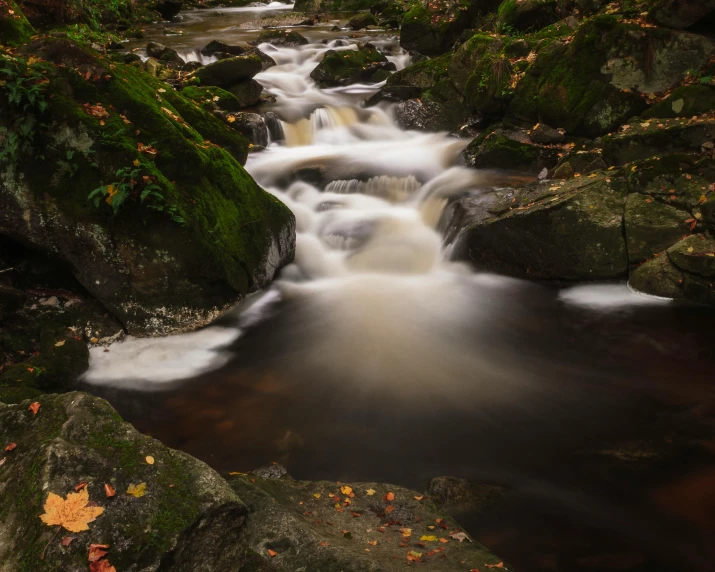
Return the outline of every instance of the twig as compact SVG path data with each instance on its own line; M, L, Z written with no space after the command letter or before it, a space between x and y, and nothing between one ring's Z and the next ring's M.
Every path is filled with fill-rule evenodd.
M60 525L55 533L48 542L46 546L44 548L41 557L42 560L44 560L45 554L45 552L47 548L57 535L61 529L62 528Z

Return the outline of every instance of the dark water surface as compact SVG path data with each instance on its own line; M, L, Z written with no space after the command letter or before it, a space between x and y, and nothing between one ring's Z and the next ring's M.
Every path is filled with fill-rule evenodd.
M123 355L117 345L106 354L93 353L94 379L82 388L108 399L136 428L203 460L220 472L249 470L272 461L283 463L296 479L387 481L421 489L432 476L449 475L505 486L509 493L490 511L459 516L470 533L520 571L709 571L715 561L715 310L644 300L617 285L605 290L585 290L573 300L557 289L481 274L440 260L439 235L427 224L429 203L396 203L368 196L332 194L305 184L273 187L272 170L291 172L308 160L330 163L335 180L357 168L400 178L413 171L423 183L453 165L450 138L399 132L384 109L365 119L363 109L350 109L347 98L303 85L312 60L277 51L278 70L258 80L279 97L275 110L286 119L296 108L314 110L326 98L334 98L333 124L321 131L294 123L309 143L301 147L275 146L249 159L248 169L260 183L289 204L299 219L297 263L286 269L270 303L232 312L198 337L147 343ZM268 15L268 11L221 10L222 17L193 12L172 27L187 30L186 36L162 36L162 25L146 30L150 36L187 53L215 39L250 39L259 31L239 29L241 23ZM223 351L193 354L211 332L229 332ZM348 35L329 31L331 24L302 31L315 42ZM445 184L470 176L455 166ZM377 146L393 140L398 153L385 159L391 148ZM191 367L205 357L215 369ZM345 248L346 237L365 241ZM343 250L324 247L340 239ZM284 86L279 74L294 75ZM604 292L610 303L596 304ZM376 41L394 41L375 34Z

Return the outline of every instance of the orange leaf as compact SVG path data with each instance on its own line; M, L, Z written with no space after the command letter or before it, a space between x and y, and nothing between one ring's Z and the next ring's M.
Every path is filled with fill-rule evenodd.
M37 414L41 406L42 405L38 402L33 402L28 408L28 410L32 411L34 416Z
M105 483L104 487L105 493L107 497L111 497L115 496L116 492L114 488L110 485Z
M73 540L77 537L73 537L67 536L61 539L61 545L65 547L69 546Z
M488 568L504 568L504 563L502 562L497 563L499 564L486 564L484 565Z
M14 442L10 442L5 448L5 451L13 451L17 446Z
M390 505L385 508L385 512L386 514L390 514L396 508L392 505Z
M356 518L359 517L361 517L361 514L356 512L351 512L351 515Z
M89 529L88 523L93 521L105 510L101 507L97 507L89 506L89 495L87 489L83 488L78 492L72 493L68 493L65 499L51 492L49 493L44 505L45 513L40 516L41 520L48 526L54 526L58 525L71 532L78 532Z
M383 498L384 501L389 502L393 501L395 498L395 496L393 492L388 492Z
M102 547L107 545L90 545L88 556L88 562L95 562L99 560L108 554L107 550L104 550Z
M109 563L108 560L105 559L90 563L89 568L90 572L116 572L116 568Z
M424 496L425 495L421 495L417 496L414 496L414 499L418 501L419 501L423 500Z
M267 554L268 552L269 556L274 557L278 555L279 554L275 551L271 549L267 549Z
M79 491L87 487L87 483L85 482L79 482L75 487L75 492Z

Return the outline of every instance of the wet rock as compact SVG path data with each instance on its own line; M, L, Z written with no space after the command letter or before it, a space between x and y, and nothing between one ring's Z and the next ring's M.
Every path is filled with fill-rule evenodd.
M715 107L715 88L704 85L690 85L676 88L668 97L654 105L640 116L644 119L684 117L689 118L698 115L711 112Z
M212 110L216 107L222 110L231 112L240 110L242 106L237 97L228 91L217 87L209 87L187 86L181 92L182 95L196 102L201 104L208 110Z
M234 120L230 123L231 127L237 130L241 133L254 145L259 145L265 148L268 144L268 130L263 117L259 114L242 112L231 115Z
M265 122L271 139L273 141L279 141L284 139L285 137L281 120L275 113L271 112L266 112L264 115Z
M411 550L422 565L448 572L455 570L485 569L487 565L497 565L502 561L476 542L454 540L448 534L461 529L455 521L427 499L418 502L419 493L400 487L376 483L347 483L295 481L289 478L267 479L252 475L231 477L229 483L249 508L249 524L246 528L249 549L278 570L289 572L301 570L356 572L370 570L396 572L404 569L408 562L406 556ZM393 500L384 500L388 492L395 496ZM424 548L413 545L423 541ZM449 554L448 558L440 558L445 553ZM440 542L440 538L447 540L447 544Z
M547 279L592 280L615 278L626 276L628 268L628 256L623 231L623 215L628 186L612 172L607 174L598 174L595 178L581 177L558 184L547 181L515 190L512 194L490 206L488 212L477 217L462 219L463 237L455 247L454 254L457 259L470 260L480 269L514 276Z
M559 149L534 144L525 131L505 126L498 126L483 133L472 141L463 153L467 165L478 168L494 168L537 173L545 168L549 169L557 164Z
M538 30L555 22L559 19L558 12L558 4L557 0L504 0L499 7L498 12L498 25L503 28L506 27L521 31Z
M21 290L16 289L10 286L7 286L0 284L0 319L3 319L23 305L25 298L25 293Z
M277 463L273 463L251 471L251 474L255 475L263 479L270 480L291 479L286 468Z
M430 480L425 491L425 496L437 506L453 514L468 511L480 511L491 507L501 499L505 492L502 487L472 482L465 479L446 476L442 476Z
M226 88L234 85L245 80L249 80L262 70L262 64L260 58L254 54L249 56L237 56L215 62L205 66L195 72L194 77L198 78L202 85L214 86Z
M400 103L395 106L394 112L397 125L402 129L410 130L433 131L450 131L455 128L454 122L450 121L448 109L443 105L436 101L411 99Z
M205 65L200 62L196 61L189 61L184 64L180 69L184 72L191 73L199 69Z
M295 11L284 11L267 16L260 19L241 23L238 27L241 29L248 29L253 30L257 29L282 28L297 26L310 26L315 25L316 17L312 17L305 13L293 10ZM319 16L316 18L319 20Z
M263 43L269 43L278 46L296 47L308 44L309 40L294 30L279 30L275 29L262 32L252 43L257 46Z
M648 19L658 24L666 27L683 29L691 27L704 20L715 11L715 0L656 0L648 13Z
M254 80L243 81L227 88L230 93L235 97L238 102L241 109L252 106L259 102L263 91L263 86Z
M47 569L74 572L87 571L87 556L90 544L109 544L107 560L120 571L134 569L139 562L144 569L170 569L175 571L233 569L242 564L246 548L243 538L247 509L223 479L205 464L183 453L170 449L153 439L142 435L120 418L106 401L81 393L36 396L40 406L37 416L28 411L28 400L18 405L0 405L0 437L3 443L14 442L18 446L0 467L3 491L0 507L4 516L0 525L0 565L8 571L36 567L39 560ZM63 548L58 538L48 544L57 527L48 527L39 518L49 494L64 496L75 491L78 483L87 483L81 493L103 510L83 533L65 533L75 538L69 546ZM129 486L145 486L143 497L126 494ZM117 493L109 498L105 492L107 484Z
M144 63L144 70L154 77L160 80L169 80L177 77L176 71L169 68L154 58L149 58Z
M253 46L247 42L239 41L230 44L219 40L213 40L203 48L200 51L202 55L209 57L214 55L218 52L235 56L241 55L253 49Z
M294 7L295 11L314 14L317 13L357 12L363 10L369 10L376 0L296 0Z
M276 62L269 56L258 48L254 48L248 51L243 54L247 56L253 55L257 56L261 61L262 71L265 71L267 69L276 65Z
M48 80L43 124L36 130L34 142L45 150L47 169L28 169L23 158L7 174L0 191L0 235L9 235L68 264L78 282L134 335L158 335L190 330L209 323L248 292L265 285L293 253L293 216L283 205L260 189L238 162L246 159L249 143L241 134L137 67L114 63L110 71L106 58L66 40L45 38L27 46L28 53L44 59ZM133 183L116 174L118 164L129 168L137 163L143 178L131 191L141 193L146 180L154 182L153 195L142 203L129 194L119 210L105 201L110 191ZM35 113L33 109L18 110L9 106L2 125L14 133L17 117ZM87 109L83 89L92 89L92 112L113 123L112 136ZM103 78L84 87L75 69ZM72 155L73 170L61 166ZM81 182L73 177L72 172L84 173Z
M357 50L328 50L319 64L311 73L311 77L320 87L332 87L362 82L375 83L383 80L390 74L386 72L397 70L395 64L388 61L386 57L369 43Z
M625 23L613 16L597 16L582 25L569 43L555 41L542 48L534 62L517 86L509 109L518 117L529 121L545 123L574 135L600 136L613 131L630 118L644 112L647 106L640 94L665 91L679 83L687 69L701 67L715 52L715 43L706 37L693 34L656 28L642 28Z
M545 124L541 123L538 124L530 131L529 136L534 143L547 145L550 144L557 144L565 142L565 135L560 131L552 128Z
M378 22L374 15L369 12L363 12L354 16L348 21L348 25L351 29L356 30L360 30L366 28L370 26L376 26Z
M151 42L146 46L147 57L154 58L160 61L165 65L172 63L178 63L182 64L186 62L179 56L178 52L159 43Z
M183 2L182 0L159 0L154 7L154 8L161 16L164 20L169 21L176 17L180 12L182 8Z

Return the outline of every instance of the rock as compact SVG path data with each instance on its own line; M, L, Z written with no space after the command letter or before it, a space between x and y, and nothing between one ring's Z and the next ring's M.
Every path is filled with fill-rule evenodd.
M544 168L552 168L558 160L559 149L546 147L534 144L530 140L528 135L523 131L505 126L498 126L482 133L470 143L463 153L467 165L478 168L493 168L529 172L536 174Z
M709 16L712 18L712 14L715 9L715 0L656 0L650 9L648 15L648 19L657 24L668 27L682 29L689 28L704 20Z
M310 77L321 87L332 87L362 82L376 83L385 79L385 72L396 70L395 64L388 61L386 57L371 45L367 44L357 50L328 50L324 55L323 59L311 73Z
M358 572L377 570L392 572L405 570L407 553L411 551L426 566L446 572L476 569L485 570L487 565L496 565L503 561L475 542L454 540L448 535L460 527L453 519L426 499L418 502L419 493L401 487L376 483L348 483L295 481L287 477L265 479L255 475L230 477L229 484L249 508L249 524L245 529L250 550L277 570L291 572L298 570ZM448 558L442 560L440 549L445 547L438 538L447 539ZM383 500L388 493L394 494L394 501ZM410 529L411 537L405 537L401 529ZM412 546L423 538L424 548ZM341 511L336 510L334 497L338 498ZM269 550L278 553L272 559ZM346 498L350 500L349 506L342 501ZM385 507L393 507L388 514Z
M159 0L156 4L154 8L161 16L164 20L169 21L176 17L180 13L183 2L182 0Z
M0 13L0 44L7 46L17 46L26 42L35 34L35 30L26 18L24 14L18 7L14 0L7 0L3 9Z
M293 10L295 11L284 11L272 14L268 16L259 19L241 23L237 28L252 30L259 29L278 28L282 28L300 26L313 26L315 23L315 18L305 13Z
M241 55L253 49L253 46L247 42L239 41L231 44L218 40L213 40L203 48L200 51L202 55L209 57L214 55L218 52L236 56Z
M44 167L28 169L22 155L5 170L0 193L0 235L10 235L68 265L79 283L134 335L161 335L194 329L210 322L249 292L269 283L277 269L292 258L294 218L287 208L260 188L238 163L246 159L249 143L241 134L137 67L112 64L97 53L61 39L43 38L27 46L18 61L29 54L42 59L48 82L37 97L47 103L41 124L34 132L33 145L44 148ZM39 113L35 108L6 106L2 125L14 133L17 119ZM140 192L151 182L153 194L143 202L127 195L123 203L107 204L111 191ZM117 172L118 167L140 170L140 185ZM74 69L102 79L86 83ZM91 90L92 104L88 105L84 90ZM72 170L61 166L71 156ZM5 60L2 65L23 65Z
M357 12L363 10L369 10L376 0L296 0L294 7L294 11L308 13L316 13Z
M241 113L232 114L233 120L230 125L241 133L254 145L259 145L265 147L268 145L268 130L263 117L259 114L242 112Z
M378 22L374 15L369 12L361 12L351 18L348 22L348 26L354 30L360 30L369 26L376 26Z
M181 452L169 449L156 440L139 434L131 425L123 422L106 401L81 393L36 396L41 408L36 416L28 410L28 401L17 405L0 405L0 437L3 443L14 442L17 446L0 467L2 490L0 506L4 516L0 525L0 564L5 571L36 567L44 549L44 568L69 572L85 572L88 566L87 557L90 543L109 544L107 560L119 570L132 570L141 562L142 569L157 570L163 567L179 572L193 570L236 570L245 557L244 533L247 508L223 479L205 464ZM86 531L77 534L64 531L64 535L76 537L69 546L63 548L58 538L46 545L57 529L46 525L39 519L49 494L55 494L63 498L84 481L87 498L103 509ZM145 493L141 498L127 494L128 486L145 484ZM104 485L110 485L116 492L115 496L107 497Z
M269 43L273 45L279 46L296 47L308 44L309 40L294 30L278 30L277 29L264 31L252 42L255 47L263 43Z
M644 119L685 117L690 118L696 115L708 113L715 108L715 88L704 85L691 85L676 88L668 97L654 105L640 116Z
M394 107L394 112L397 125L402 129L410 130L433 131L452 131L456 126L449 118L449 113L446 107L437 101L411 99L406 101L399 103Z
M215 105L222 110L231 112L240 110L242 106L238 98L233 94L221 88L209 86L205 87L191 86L187 86L180 92L183 96L203 105L208 110L213 110Z
M446 476L430 479L425 492L426 497L437 506L452 514L469 511L482 511L494 505L501 499L505 492L502 487L471 482L465 479Z
M22 290L18 290L12 287L0 284L0 320L5 318L23 305L25 300L25 294Z
M154 58L148 58L144 63L144 70L154 77L160 80L166 80L175 78L177 74L175 71L170 69Z
M530 131L529 136L534 143L547 145L563 143L565 140L565 135L561 132L552 128L545 124L539 123Z
M276 65L276 62L272 58L262 51L257 48L253 48L252 50L247 51L244 55L248 56L253 55L257 56L261 60L262 70L263 72L267 69Z
M582 25L569 43L555 41L542 48L533 64L517 85L510 109L519 118L562 128L574 135L600 136L613 131L630 118L644 112L647 106L640 94L665 91L680 82L686 70L701 67L715 51L715 42L703 36L657 28L642 28L620 21L616 16L596 16Z
M198 70L194 73L194 77L198 78L202 85L214 86L226 88L245 80L249 80L262 70L262 64L260 58L255 55L248 56L237 56L215 62L207 65Z
M688 230L688 224L685 220L693 220L689 212L676 208L657 198L647 195L636 193L628 194L625 206L624 220L629 260L631 264L640 263L669 247L682 237Z
M670 261L666 254L661 254L640 266L631 272L628 283L631 288L641 292L666 298L677 299L682 299L685 297L682 289L683 275Z
M623 231L623 215L627 191L627 185L616 177L616 173L611 172L592 178L583 177L572 179L560 185L548 181L517 189L490 207L488 213L462 220L463 235L454 250L455 259L471 261L481 270L528 278L580 280L599 280L625 277L628 269L628 257Z
M414 3L409 11L403 16L400 37L400 45L408 51L415 50L422 54L430 56L440 55L451 49L461 33L471 25L472 21L477 14L484 13L496 8L500 0L488 0L464 4L457 0L449 0L439 3L421 0Z
M146 50L147 54L150 58L155 58L165 65L174 64L182 65L186 62L179 56L178 52L159 43L154 42L150 42L147 46Z
M251 474L258 476L262 479L269 480L289 479L291 478L286 468L281 465L276 463L270 464L251 471Z
M502 29L509 28L521 31L538 30L547 26L555 22L559 19L558 12L558 4L557 0L504 0L499 7L498 12L498 24Z
M715 120L707 117L686 121L675 119L650 120L643 122L638 121L622 128L620 132L612 136L602 138L603 157L608 165L620 165L648 158L660 154L665 154L677 152L701 152L703 145L715 139Z
M182 67L181 65L181 71L188 73L192 73L205 65L200 62L196 61L188 61L190 62L186 62Z
M275 113L271 112L265 112L264 117L265 123L272 141L277 141L284 140L285 137L282 123L280 119Z
M262 85L254 80L248 80L231 86L227 89L237 100L241 109L257 104L260 100L263 89Z

